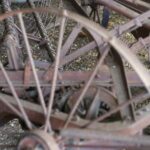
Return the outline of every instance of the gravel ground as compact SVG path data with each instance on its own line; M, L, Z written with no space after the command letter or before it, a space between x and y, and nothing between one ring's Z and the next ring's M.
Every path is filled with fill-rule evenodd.
M7 123L3 126L0 127L0 150L13 150L17 149L15 147L20 137L23 133L23 131L17 119L13 119L15 120L12 120Z

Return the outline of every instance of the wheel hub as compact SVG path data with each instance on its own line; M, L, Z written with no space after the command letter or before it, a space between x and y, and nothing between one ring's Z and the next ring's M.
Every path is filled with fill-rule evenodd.
M17 150L59 150L59 148L56 142L55 141L55 140L51 134L46 133L43 131L37 130L39 131L29 132L31 133L26 133L20 140L18 144Z

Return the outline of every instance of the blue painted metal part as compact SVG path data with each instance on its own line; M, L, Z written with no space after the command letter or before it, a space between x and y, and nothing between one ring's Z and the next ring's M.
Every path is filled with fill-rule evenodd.
M104 7L103 12L102 20L101 25L106 28L108 27L109 20L110 14L110 10L109 12L108 8Z

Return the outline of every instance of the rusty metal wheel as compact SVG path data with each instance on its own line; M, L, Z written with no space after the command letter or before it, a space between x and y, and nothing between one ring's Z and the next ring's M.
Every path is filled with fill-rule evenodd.
M0 97L1 115L6 114L13 114L22 119L26 124L29 130L26 135L21 138L17 146L18 150L29 149L62 149L73 148L90 149L94 148L103 149L141 149L150 149L149 138L145 137L133 137L128 135L134 135L138 133L149 124L149 114L137 116L133 106L134 102L142 101L150 97L146 92L134 98L130 94L129 86L132 85L132 81L127 82L122 57L132 66L138 77L142 82L144 87L150 92L150 81L149 74L145 68L129 48L122 43L115 35L118 30L115 30L109 33L98 25L80 16L65 10L59 10L51 8L41 8L12 11L0 16L1 21L5 20L6 22L14 16L20 31L19 36L21 40L17 44L14 38L14 32L9 32L6 39L8 46L8 65L6 66L0 63L1 72L0 79L0 84L1 90ZM58 35L58 44L51 55L53 60L45 62L43 57L41 60L35 58L32 50L33 46L29 35L26 30L26 23L24 17L27 14L31 14L36 15L40 12L57 16L61 19L59 25L56 29ZM72 63L81 62L86 58L80 56L96 48L99 50L100 56L96 55L94 58L96 59L90 71L84 70L67 70L66 66L68 66ZM78 47L74 46L75 39L84 40L78 36L83 27L91 36L87 43ZM138 26L134 19L128 23L127 29L119 27L119 33ZM108 111L106 105L104 112L98 113L101 100L109 105L113 105ZM82 100L87 104L87 100L84 100L84 96L91 99L92 103L88 104L88 109L80 107ZM150 16L150 11L137 19L144 23ZM114 121L103 121L112 115L119 114L119 119ZM69 34L65 34L65 29L71 20L73 28ZM20 60L20 52L23 52L27 55ZM19 47L19 52L15 51L21 41L23 47ZM63 106L68 106L70 110L66 113ZM84 114L79 109L88 112ZM92 89L94 86L94 93ZM48 41L43 41L47 43ZM132 71L127 77L132 73Z

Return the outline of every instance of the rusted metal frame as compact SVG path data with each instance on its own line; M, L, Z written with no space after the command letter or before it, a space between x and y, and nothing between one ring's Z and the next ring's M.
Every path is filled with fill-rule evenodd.
M139 52L139 50L143 49L141 48L146 48L144 49L148 50L146 49L150 47L150 36L147 37L143 39L144 38L141 38L137 41L139 42L135 42L137 43L132 44L130 48L135 52L137 52L135 53Z
M133 53L131 53L130 49L125 46L122 42L115 37L114 37L110 34L107 32L106 34L106 30L105 30L97 24L94 23L81 16L76 17L78 18L73 17L75 16L75 14L71 15L71 13L66 13L66 10L65 12L65 16L71 19L73 19L78 22L83 24L83 25L87 26L88 23L91 25L87 27L92 30L94 31L92 32L96 32L99 35L103 37L106 41L108 41L110 45L114 47L114 49L128 61L138 74L141 79L144 83L148 90L150 90L150 88L147 87L150 87L149 82L150 84L149 74L148 76L147 71L139 61ZM143 75L142 76L143 72L145 77L144 78L142 77ZM139 67L136 66L138 65Z
M32 122L37 123L42 125L43 124L45 119L44 120L44 116L42 108L40 105L34 104L24 100L19 99L22 104L29 118ZM1 112L5 113L9 114L8 113L16 115L15 112L13 112L5 103L11 104L9 105L11 105L17 109L18 109L18 104L14 101L14 97L6 95L1 93L0 96L1 98L2 96L4 100L5 99L6 102L4 103L0 100L0 102ZM51 117L52 122L53 124L53 128L56 129L63 125L64 114L63 117L61 117L62 115L60 114L55 117L54 113ZM75 127L76 125L72 125L73 128L73 126Z
M117 27L117 28L111 31L109 31L113 34L117 35L118 36L126 32L131 32L139 28L140 27L144 26L145 23L148 22L148 19L150 15L150 11L148 11L144 13L132 19L132 20L125 24Z
M24 109L25 109L27 114L28 114L30 120L35 123L43 125L45 121L44 116L42 109L40 105L36 104L20 99L20 101L23 105ZM15 114L5 103L6 103L8 103L10 105L15 106L13 107L18 108L18 106L16 102L14 101L14 97L4 94L0 93L0 97L4 97L2 98L6 100L4 104L3 101L0 100L0 106L1 110L0 108L2 114L6 113ZM60 112L51 114L51 118L50 118L51 120L53 129L61 129L63 127L65 119L67 118L67 115ZM74 121L69 124L70 127L79 127L85 123L86 122L80 123L81 122L76 122Z
M144 12L143 11L146 9L140 6L136 6L138 5L134 6L136 5L130 3L130 5L128 2L124 2L119 0L115 0L116 2L134 11L140 14Z
M29 59L30 63L33 73L36 84L37 89L38 93L39 101L43 109L43 113L44 113L46 119L47 114L47 110L46 105L45 103L43 94L41 88L40 83L36 70L32 55L31 50L31 49L28 39L26 32L25 25L23 19L22 13L19 13L18 16L18 18L20 25L23 35L23 40L24 38L25 45Z
M67 119L64 125L64 128L68 128L67 127L71 120L78 107L80 103L83 99L83 98L85 95L93 80L98 70L99 70L103 63L105 59L108 54L109 50L109 46L108 48L107 46L104 52L98 62L95 68L90 77L88 82L86 83L85 84L83 88L83 91L82 92L77 99L77 100L74 106L69 114Z
M83 27L79 24L77 24L73 29L72 31L67 38L67 39L63 45L62 47L61 54L61 58L65 56L67 53L69 49L77 37L80 32L81 32L82 28Z
M127 53L123 53L126 52L122 50L120 51L119 48L128 49L124 47L119 41L119 44L116 38L112 38L113 40L110 40L110 42L113 46L117 48L118 51L121 52L122 56L123 54L124 56L135 68L134 68L138 73L140 76L141 77L143 76L142 74L144 73L144 78L142 78L142 79L147 87L149 86L147 81L146 83L145 80L148 80L146 76L147 76L146 73L147 75L146 71L144 71L145 69L141 72L141 68L143 68L136 58L131 54L129 58ZM65 16L71 18L69 19L73 19L81 23L86 26L88 22L90 24L92 25L88 27L90 28L94 31L95 31L103 37L107 39L107 38L111 38L110 35L109 37L105 30L100 27L97 25L82 17L74 14L74 13L69 12L68 14L67 11L56 12L54 9L51 9L51 12L55 13L59 15L61 15L63 13ZM45 10L49 11L45 8L44 9L40 8L37 8L32 10L27 9L29 10L25 10L22 12L32 12L36 10L43 11L47 11ZM137 64L141 67L135 67L135 63L133 63L133 59L129 59L131 60L128 59L132 57L132 58L134 57L134 62L136 59L136 64ZM19 11L15 11L17 12L11 13L12 15L18 12L21 12ZM5 17L9 15L8 13L6 16L5 14ZM100 31L99 30L102 31L103 32L98 32ZM129 50L128 53L131 53ZM116 46L116 42L118 43ZM77 18L74 17L76 16ZM96 29L100 29L98 30Z
M102 4L119 13L120 13L125 16L131 19L135 18L135 17L139 16L139 13L136 12L118 3L114 1L106 0L96 0L95 2L98 4ZM147 23L143 26L146 27L148 29L150 29L150 23Z
M111 74L114 87L115 93L117 97L118 100L118 104L120 104L127 100L131 99L131 95L130 88L129 88L125 72L123 63L121 57L116 51L112 48L109 56L107 56L106 61L106 62L108 65L110 70L110 74ZM135 120L134 110L132 106L132 105L121 111L120 110L121 118L124 120ZM98 44L99 42L99 38L95 34L91 33ZM99 49L100 53L102 53L100 46Z
M45 27L38 12L33 12L33 15L36 21L37 25L39 29L40 34L44 40L45 42L45 47L46 45L47 52L52 62L55 60L54 57L56 52L52 49L50 40L47 34L47 30L46 32ZM34 9L35 7L35 5L32 0L28 0L28 2L31 8Z
M142 132L145 127L149 126L150 122L149 123L150 117L149 115L150 111L150 105L148 104L149 105L145 106L146 107L142 109L142 108L138 110L139 113L137 117L137 121L135 123L131 124L127 130L127 132L129 132L133 135L137 133L138 129L140 131L139 129L141 129Z
M115 1L120 3L129 8L131 8L131 9L136 11L137 12L141 13L148 10L149 8L150 10L150 5L148 1L147 2L139 0L123 0L125 1L119 0L115 0Z
M83 142L78 144L75 140L74 142L76 144L66 144L65 147L68 148L72 149L85 150L93 150L97 149L102 150L113 150L122 149L133 150L137 149L135 150L141 150L141 147L135 146L125 145L125 146L118 144L119 145L115 144L117 145L111 144L107 145L106 143L106 145L102 144L104 143L100 144L102 142L96 141L98 142L94 141L96 142L92 141L89 141L86 143L87 142L83 143ZM142 146L142 150L149 150L149 147L145 146Z
M134 18L138 13L133 10L130 9L120 4L113 0L105 0L107 1L101 0L95 0L94 3L98 5L102 5L106 6L111 9L117 12L118 12L123 15L130 18ZM88 1L86 1L85 5L90 5L90 2Z
M70 62L80 56L84 54L92 49L96 48L98 44L98 47L101 47L103 45L104 41L101 37L100 39L99 36L93 32L88 29L87 29L93 37L95 41L91 42L88 44L82 47L76 51L67 56L66 56L62 59L60 64L63 65ZM124 25L120 26L119 26L113 30L109 32L113 35L118 37L122 34L126 32L130 32L136 29L140 26L143 26L141 25L145 23L144 22L148 19L150 15L150 11L147 12L135 18ZM136 21L137 19L138 21L138 22Z
M130 128L130 123L129 126L123 126L123 124L115 123L117 124L111 123L96 123L98 124L90 127L90 128L102 130L103 128L103 131L110 131L112 130L114 132L127 135L139 133L137 132L141 130L141 126L138 128L132 130L132 128ZM28 102L21 100L21 102L29 117L32 122L34 122L38 123L43 124L44 120L42 111L41 106ZM57 112L59 113L52 114L51 118L53 121L52 120L52 125L54 129L58 129L62 127L64 121L67 116L64 116L61 112ZM13 99L13 97L7 95L1 94L2 97L3 95L5 100L6 98L6 102L10 103L10 105L17 107L17 105ZM82 119L79 121L71 122L69 125L69 127L80 127L87 122L83 121L82 123ZM1 112L3 112L3 114L7 112L8 113L10 112L12 114L11 110L8 107L7 109L7 105L1 101ZM145 98L143 99L146 99L150 97L149 95L145 95ZM136 103L138 99L136 99L135 98ZM139 99L140 100L141 100L141 96ZM146 126L149 122L148 123L144 125Z
M91 74L93 72L84 72L76 71L78 72L73 71L73 72L66 71L61 73L63 79L62 82L58 80L57 86L66 85L66 86L70 84L73 85L75 85L79 83L86 82ZM32 70L30 73L30 76L27 77L30 79L25 79L25 72L23 71L19 71L15 72L11 71L7 71L7 73L12 82L14 86L27 87L35 87L36 85L35 79L34 78ZM93 82L94 86L97 82L97 85L99 85L101 84L105 86L108 84L110 87L109 82L111 83L110 76L110 74L107 75L107 72L103 71L98 75L101 77L96 77ZM44 86L48 87L51 87L51 83L50 85L49 82L52 81L53 74L53 70L47 75L49 76L48 80L43 79L43 74L44 76L45 71L37 71L38 77L40 81L40 84L43 88ZM0 73L0 86L3 87L7 87L8 85L6 81L5 79L4 81L4 77L1 70ZM29 82L25 84L24 81L28 81Z
M20 101L19 102L19 98L11 81L2 63L0 61L0 68L2 71L5 78L12 93L16 102L17 102L17 104L22 116L24 119L24 120L26 123L29 129L32 129L32 124L29 119Z
M128 8L123 6L124 5L122 5L118 3L118 5L115 1L111 1L111 5L110 6L109 0L103 1L105 0L96 0L96 2L100 4L101 2L104 6L105 5L114 10L126 16L127 17L132 19L133 18L139 15L139 13L135 12ZM138 29L137 32L133 32L133 35L137 38L139 38L141 36L143 37L148 36L149 32L148 34L148 29L150 29L150 25L149 23L145 23L144 26ZM149 20L148 18L147 22Z
M15 23L14 22L14 18L11 16L9 17L4 20L6 32L6 35L4 41L4 45L6 46L7 50L9 65L11 69L13 69L17 70L22 67L23 63L20 57L21 55L20 46L19 48L19 43L18 34L14 27ZM6 13L11 12L11 7L10 9L11 2L8 0L2 0L3 11Z
M117 99L119 100L122 100L123 97L124 101L125 100L132 98L130 96L129 88L127 84L127 81L125 75L124 69L122 69L123 65L123 64L121 60L121 56L119 59L116 55L115 58L118 58L112 63L111 61L111 65L112 65L110 68L113 80L115 84L115 88L118 89L117 92L117 97L119 97L120 98L121 96L121 99ZM122 114L122 118L124 118L123 116L127 116L125 118L128 118L130 120L134 120L135 116L132 104L131 106L130 106L125 110L127 110L126 112L123 110L122 109L123 114ZM114 69L115 71L115 72L113 71ZM123 81L124 83L124 84L122 83ZM125 85L124 87L122 86ZM120 78L119 76L120 74ZM116 68L113 68L114 67Z
M91 42L82 47L78 49L74 52L70 54L65 56L61 59L60 66L60 67L70 62L83 55L84 54L85 54L91 50L95 48L97 48L97 46L95 41L94 41L92 42Z
M113 0L105 0L107 1L101 0L95 0L95 4L96 3L100 5L101 4L108 7L109 8L125 16L129 18L133 18L137 16L139 14L133 10L126 7L118 3Z
M66 148L82 150L96 150L94 149L103 150L120 150L124 149L131 150L142 150L140 149L145 150L149 150L149 146L144 145L138 146L138 144L131 144L127 142L122 142L118 141L118 142L114 140L101 140L103 139L97 140L93 138L93 141L92 139L88 140L87 141L85 137L85 140L80 141L80 138L79 137L73 138L70 136L70 139L69 137L67 142L67 140L65 140L66 142L65 146ZM73 142L69 143L68 142L71 138ZM64 138L66 137L65 135ZM83 137L82 139L84 139ZM130 137L129 139L131 139Z
M61 135L65 138L81 139L85 139L86 140L80 143L82 145L90 145L92 143L92 139L94 139L93 142L93 146L94 144L98 146L99 144L99 148L100 148L104 146L109 146L111 147L116 146L116 148L122 146L125 148L130 149L132 146L139 149L148 149L150 147L149 138L144 136L138 137L125 136L108 132L102 131L85 130L77 129L75 129L71 128L73 129L68 129L62 130L60 131L60 135Z
M61 86L76 85L80 83L87 82L89 77L90 76L92 72L88 71L89 72L73 71L69 71L71 72L66 71L64 72L60 72L63 79L64 80L58 80L57 86ZM32 71L30 72L30 76L25 76L25 72L23 71L16 71L18 72L11 71L7 71L7 73L12 82L15 87L36 87L36 83ZM113 82L109 71L103 68L102 71L98 72L97 75L91 84L94 85L106 87L111 87L113 86L112 82ZM130 87L144 87L143 83L134 71L130 71L128 72L127 73L127 80ZM37 71L38 77L40 81L40 85L43 87L51 87L51 84L48 83L52 81L53 71L52 69L47 76L48 76L48 80L42 78L45 73L45 71ZM0 86L3 87L7 87L8 85L2 73L2 71L0 71ZM29 81L25 83L25 81Z
M118 101L118 104L120 104L127 100L131 99L131 94L129 86L127 80L125 72L124 67L121 56L112 48L109 56L107 56L106 61L106 62L108 65L110 70L110 74L111 74L114 87ZM127 108L123 110L121 110L121 118L127 120L134 120L135 118L134 111L132 105ZM95 39L98 45L99 41L99 40L96 34L91 33ZM99 47L100 53L102 53L101 49Z
M85 99L87 98L91 100L91 104L90 102L89 107L85 108L88 110L86 110L85 119L88 120L92 120L97 117L99 110L101 101L102 103L103 101L105 105L106 104L110 109L110 110L114 109L117 105L117 100L115 96L114 96L112 92L111 92L105 88L93 86L91 86L86 93L84 97ZM77 100L76 98L81 94L82 90L81 88L79 91L75 92L71 95L71 98L70 96L67 103L68 105L70 110L72 109Z
M44 119L42 109L40 105L34 104L20 99L21 102L28 115L30 120L35 123L42 125L43 125ZM0 97L4 97L2 98L6 100L6 101L4 104L3 101L0 101L0 105L2 114L9 114L13 115L12 114L16 115L16 113L11 110L6 104L7 103L11 105L16 108L18 108L18 106L14 100L14 98L10 96L2 94L0 94ZM52 125L53 129L59 129L63 126L64 122L65 118L66 120L67 115L63 114L61 112L59 113L53 113L51 116ZM82 122L84 123L80 122L72 122L68 125L71 127L81 127L79 126L85 123L85 121ZM17 117L19 117L18 115Z
M95 123L103 120L106 119L106 118L111 116L111 115L116 113L122 109L130 105L131 104L135 103L133 102L137 103L144 100L149 99L150 94L142 94L138 96L133 98L128 101L125 102L125 103L118 106L117 107L106 114L105 114L102 116L101 116L94 120L84 125L83 128L87 128L94 124ZM149 115L145 115L145 117L143 116L144 117L134 122L132 122L132 124L127 127L123 132L123 129L120 133L124 134L125 135L129 134L134 135L136 134L144 128L148 126L149 122L149 117L150 117ZM137 128L134 128L135 127Z
M108 65L110 70L110 74L111 74L114 88L115 92L118 102L119 105L127 101L132 97L131 93L127 80L124 68L124 64L123 64L121 56L113 49L111 49L110 55L107 57L106 62ZM130 106L125 108L120 111L121 117L124 120L135 120L134 109L132 105Z
M120 134L129 135L131 134L134 135L140 131L143 127L144 126L135 129L133 133L133 131L131 127L130 129L131 124L122 124L122 122L114 122L112 123L94 123L93 125L89 126L89 129L93 130L93 129L97 130L110 131L115 132ZM22 104L30 120L35 123L40 124L42 125L44 121L44 115L41 106L24 100L19 99ZM54 112L56 113L51 114L51 120L53 129L60 129L62 128L67 117L67 115L63 113L59 112ZM74 128L80 128L89 122L89 121L81 119L80 120L74 121L72 120L69 124L68 126ZM2 98L6 100L5 101L16 108L18 108L18 106L16 102L14 101L14 97L10 96L0 93L0 97L4 97ZM6 114L10 113L12 116L12 114L17 115L2 101L0 101L1 113ZM150 95L148 94L143 94L133 99L132 102L139 102L144 100L150 98ZM147 120L146 124L143 125L146 126L149 124L149 120ZM128 104L124 104L123 108L124 107L126 106L130 103L128 101ZM131 101L130 102L131 104Z
M43 125L44 121L44 115L42 109L40 105L36 104L20 99L20 101L22 104L28 115L30 120L35 123L42 125ZM0 93L0 97L3 97L1 98L5 99L5 103L0 99L0 103L1 113L3 114L7 114L11 113L9 114L13 115L11 114L18 115L14 113L6 103L16 108L17 110L18 106L17 104L14 100L14 97L4 94ZM67 117L67 115L63 113L59 112L56 112L51 114L51 120L53 129L60 129L62 128ZM86 123L88 122L86 121L81 119L78 123L78 121L72 121L69 125L69 127L80 127ZM116 124L113 123L110 125L109 126L107 122L106 124L101 125L99 124L95 125L95 127L93 125L93 128L101 128L108 126L107 129L112 129L111 126L115 127L116 130L118 128ZM120 123L119 124L120 126Z

